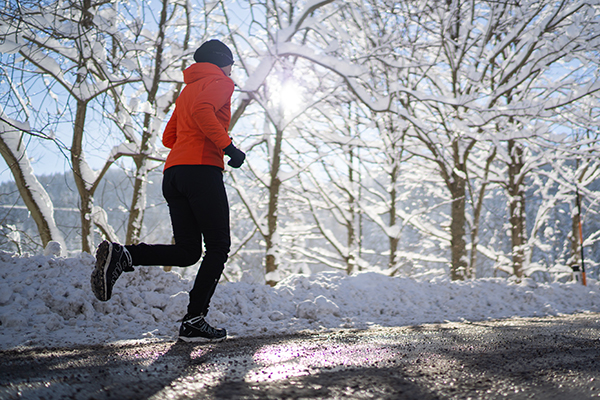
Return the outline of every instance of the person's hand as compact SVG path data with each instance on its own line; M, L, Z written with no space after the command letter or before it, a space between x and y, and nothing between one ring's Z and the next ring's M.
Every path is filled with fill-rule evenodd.
M230 157L230 160L228 161L228 165L234 168L239 168L243 163L245 159L245 153L237 148L232 143L223 150L226 155Z

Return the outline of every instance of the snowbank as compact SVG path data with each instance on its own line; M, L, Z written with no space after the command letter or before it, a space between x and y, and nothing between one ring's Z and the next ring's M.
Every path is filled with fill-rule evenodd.
M336 272L291 276L273 288L266 285L240 282L220 284L213 299L208 321L215 325L227 328L230 337L345 328L368 328L372 326L397 326L448 321L468 320L472 321L520 316L540 316L600 310L600 290L597 281L590 281L586 287L573 283L540 284L530 280L518 284L502 279L483 279L465 282L452 282L445 278L422 280L387 276L371 272L350 276ZM95 258L85 253L78 258L63 258L52 256L17 257L0 251L0 349L4 350L18 346L63 346L79 344L98 344L130 339L175 340L180 319L185 313L191 281L157 267L138 267L135 272L124 274L117 283L111 300L104 303L96 300L88 286Z

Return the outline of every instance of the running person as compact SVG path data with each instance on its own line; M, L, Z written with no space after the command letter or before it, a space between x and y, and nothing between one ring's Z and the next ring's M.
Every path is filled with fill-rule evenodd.
M234 146L228 132L231 116L230 104L234 88L234 82L229 78L234 60L231 50L219 40L210 40L201 45L194 54L195 63L184 71L184 81L186 85L176 101L176 107L164 131L162 140L164 145L171 150L165 163L162 190L168 205L175 242L171 245L151 244L123 245L103 241L98 247L96 254L96 265L91 277L92 291L100 301L110 300L114 284L123 271L134 271L133 266L156 265L191 266L201 258L203 240L206 250L192 289L189 293L189 303L179 331L179 338L186 341L220 341L226 339L226 329L214 329L205 321L211 298L220 279L230 248L230 228L228 200L223 181L224 155L229 157L228 165L238 169L245 161L245 154Z

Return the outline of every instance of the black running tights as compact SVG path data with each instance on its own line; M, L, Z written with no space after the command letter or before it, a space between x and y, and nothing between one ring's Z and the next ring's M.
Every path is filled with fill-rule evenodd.
M185 267L196 263L201 257L203 239L206 250L192 289L189 294L190 298L188 313L198 315L207 313L211 299L222 273L230 248L229 206L223 180L223 172L219 167L204 165L180 165L171 167L164 171L163 184L163 194L168 204L175 243L171 245L154 245L142 243L126 246L132 257L133 265L168 265Z

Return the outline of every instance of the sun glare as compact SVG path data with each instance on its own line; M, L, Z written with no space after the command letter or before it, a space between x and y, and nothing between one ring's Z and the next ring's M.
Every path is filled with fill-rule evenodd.
M287 116L293 115L300 111L304 102L304 89L293 79L288 79L278 85L273 85L274 91L272 95L272 100L275 107L279 107L282 113Z

